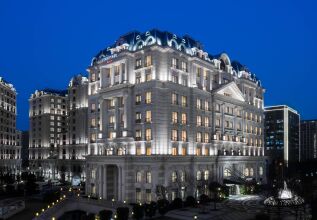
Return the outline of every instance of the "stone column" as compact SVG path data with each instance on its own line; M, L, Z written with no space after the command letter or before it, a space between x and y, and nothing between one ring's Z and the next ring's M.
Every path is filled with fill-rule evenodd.
M115 73L114 75L115 71L115 67L113 65L110 69L110 78L111 76L110 82L111 86L113 86L115 81Z

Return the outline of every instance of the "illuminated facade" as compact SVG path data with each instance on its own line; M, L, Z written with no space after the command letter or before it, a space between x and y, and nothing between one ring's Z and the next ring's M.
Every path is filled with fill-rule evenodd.
M163 197L172 198L203 194L209 181L230 182L242 182L252 179L261 182L266 182L265 173L263 138L263 89L259 80L245 67L238 62L231 62L227 54L213 56L204 51L200 43L188 36L180 37L170 33L154 30L144 33L132 32L120 37L115 44L102 51L94 58L88 70L89 74L88 141L88 154L86 162L86 189L87 193L108 199L135 201L148 201Z
M62 91L47 89L40 91L36 91L31 97L29 101L30 107L30 123L29 152L30 166L31 170L50 179L61 179L71 181L74 175L84 180L84 156L87 152L87 126L88 90L88 78L78 75L72 78L69 84L68 90Z
M20 132L16 130L16 117L17 113L16 98L17 94L15 89L12 84L8 83L0 76L0 137L0 174L8 173L13 174L19 174L21 169L21 151Z
M317 120L302 120L300 123L300 161L303 162L315 160L317 160Z

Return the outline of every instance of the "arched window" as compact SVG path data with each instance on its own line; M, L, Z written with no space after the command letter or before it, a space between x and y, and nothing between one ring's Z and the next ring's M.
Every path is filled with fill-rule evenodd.
M205 171L204 172L204 180L208 180L209 178L209 171L207 170Z
M250 176L254 176L254 172L253 168L250 168Z
M142 175L141 171L137 171L136 176L136 182L138 183L142 182Z
M224 176L226 177L230 177L231 175L231 171L230 170L226 168L225 170L224 168Z
M246 168L244 170L244 176L247 176L245 177L249 176L249 170L250 169Z
M184 171L180 171L180 178L181 182L185 182L185 172Z
M262 176L263 174L263 167L261 165L259 168L259 175Z
M150 180L152 180L151 176L151 172L149 171L147 172L146 173L146 183L151 183L152 181Z
M196 176L196 180L199 181L201 180L202 174L201 176L201 171L197 171Z
M176 171L173 171L171 177L172 182L175 183L177 180L177 175Z

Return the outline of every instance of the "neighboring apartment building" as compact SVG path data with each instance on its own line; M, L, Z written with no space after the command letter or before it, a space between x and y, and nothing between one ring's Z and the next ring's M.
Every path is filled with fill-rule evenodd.
M29 151L30 167L32 171L49 179L57 179L71 181L74 176L80 180L85 180L84 163L84 156L87 152L87 128L88 88L88 79L80 75L72 77L67 90L57 90L47 89L40 91L36 91L31 97L29 101L30 105L30 128Z
M317 120L302 120L300 126L300 160L301 162L305 162L315 160L317 159Z
M208 183L214 181L231 183L231 193L236 193L237 184L253 179L261 183L266 183L263 132L263 96L264 90L259 80L245 67L238 62L231 62L226 54L214 56L204 51L201 44L188 36L179 37L171 33L157 30L152 30L145 33L133 32L121 36L115 44L103 50L93 58L89 71L89 149L86 164L86 193L107 199L135 201L149 201L164 197L171 199L178 197L184 198L188 195L199 195L206 192Z
M271 160L280 162L285 163L286 167L290 163L295 163L300 161L300 117L299 113L295 110L285 105L279 105L277 106L265 107L265 146L266 154Z
M21 170L21 153L20 132L16 128L17 105L16 101L17 97L17 93L13 85L7 82L0 76L0 174L7 174L5 173L14 174L19 174Z

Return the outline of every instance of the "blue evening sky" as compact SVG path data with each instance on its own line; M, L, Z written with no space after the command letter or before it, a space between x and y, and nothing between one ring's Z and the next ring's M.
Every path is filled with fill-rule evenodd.
M122 1L90 0L65 1L31 0L27 1L17 0L0 0L0 76L13 83L18 92L18 129L28 129L28 97L37 89L48 87L59 89L65 89L72 75L84 72L94 55L100 50L111 44L121 35L132 30L146 31L153 28L170 31L179 35L188 34L203 43L205 50L212 54L227 52L232 60L238 60L246 66L261 79L263 85L266 89L265 105L286 104L298 110L304 119L317 118L317 94L316 90L317 73L315 65L317 46L317 24L316 1L273 0L259 1L252 0L182 1L163 0L157 1Z

